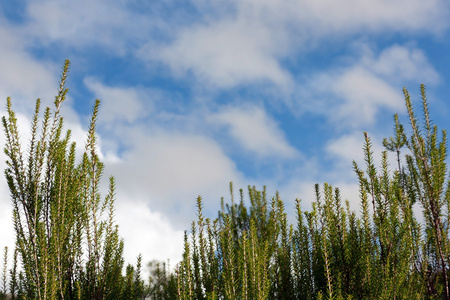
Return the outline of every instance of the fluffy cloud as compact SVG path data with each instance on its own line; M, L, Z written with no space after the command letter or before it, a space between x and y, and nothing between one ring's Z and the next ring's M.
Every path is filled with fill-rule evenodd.
M305 23L309 24L308 28L317 28L313 34L330 33L351 33L365 31L378 31L383 30L398 31L427 30L435 32L447 27L449 24L445 17L448 12L449 6L445 1L439 0L434 0L424 3L419 0L407 1L409 0L399 0L389 1L383 0L369 1L347 0L338 2L331 0L320 1L308 0L303 1L283 1L285 7L283 11L287 13L289 17L301 24Z
M402 106L402 100L401 91L398 91L386 82L369 71L359 67L355 67L345 71L336 78L334 78L331 87L331 93L344 101L335 111L330 114L331 118L352 125L357 125L366 123L370 124L374 122L377 111L382 107L386 107L393 110L399 110Z
M400 84L405 81L413 81L420 83L435 84L439 82L439 74L434 70L425 54L419 49L412 47L398 45L394 45L385 49L376 57L374 57L373 52L369 48L367 51L366 56L362 58L361 63L364 67L371 70L376 74L385 78L390 82L394 82Z
M232 137L237 140L242 147L248 151L262 157L270 156L284 158L295 158L299 153L288 142L285 138L283 133L278 127L277 123L267 115L263 109L255 106L250 106L246 107L229 107L216 114L208 118L213 122L225 125L227 126Z
M102 100L102 117L99 121L102 123L113 123L119 121L124 121L131 123L135 121L140 117L144 116L145 114L144 106L141 101L146 96L142 93L139 93L136 89L132 88L109 87L91 77L86 77L84 83L93 94L97 98Z
M343 135L337 138L330 140L326 146L326 150L327 154L333 157L338 159L338 164L343 165L347 165L350 170L352 167L352 161L355 161L361 168L365 169L365 164L363 147L365 142L363 134L360 132L354 132L354 133ZM385 150L381 143L382 139L377 136L373 136L369 133L369 138L371 139L374 162L378 167L381 162L381 152Z
M164 131L148 134L135 128L132 132L124 133L123 141L128 147L121 155L121 162L107 164L107 172L115 175L119 184L118 189L126 190L129 198L145 200L152 210L171 215L171 219L179 226L189 226L189 221L192 217L195 209L195 200L199 194L205 197L206 204L211 201L215 203L223 196L227 194L227 183L231 181L242 182L242 176L234 164L223 152L217 143L205 136Z
M116 220L119 227L119 233L124 239L124 251L125 261L129 263L135 263L138 255L142 254L144 263L154 259L165 262L170 261L171 267L174 267L182 259L183 239L184 231L173 229L172 222L159 213L151 210L146 202L128 198L124 193L118 195L119 201L116 202L116 211L117 213Z
M330 0L322 1L305 0L259 1L252 0L238 1L218 1L213 4L203 1L190 1L200 14L189 17L180 5L172 1L150 7L142 4L139 13L134 5L118 1L79 1L75 4L69 1L42 0L26 3L26 21L15 28L27 39L28 46L56 44L59 48L61 44L79 50L91 47L107 48L109 54L120 55L133 54L148 62L158 61L168 66L176 74L183 76L193 74L203 86L227 88L251 84L272 84L284 90L290 91L294 82L291 74L285 64L285 59L316 49L322 39L340 39L362 31L376 34L385 30L392 32L409 32L415 30L437 33L448 27L449 5L442 0L418 1L397 0L393 1L378 0L369 2L348 0L338 2ZM148 13L152 17L147 17L141 11Z
M30 113L34 107L34 103L38 97L47 103L52 100L56 92L58 79L56 75L58 74L58 69L54 63L42 61L36 61L26 50L26 42L16 29L4 23L0 15L0 39L3 41L0 44L0 66L0 98L4 101L7 96L11 96L14 102L15 106L21 109L25 109Z
M129 48L129 40L139 40L142 35L142 30L147 27L149 19L133 13L122 1L87 1L83 0L75 2L67 1L43 0L39 1L29 1L26 6L27 20L23 27L30 40L37 44L48 45L57 42L59 46L68 46L79 50L88 47L105 47L112 53L119 55L124 55Z
M404 103L403 96L399 84L405 84L409 82L419 83L426 79L430 84L439 82L439 76L427 59L423 52L418 49L404 46L394 45L383 50L378 55L374 55L372 50L366 46L361 47L358 57L346 66L331 67L323 72L319 72L309 78L305 83L300 85L296 93L297 99L293 106L300 111L326 115L330 121L341 126L349 126L355 128L365 125L373 125L380 109L388 109L395 112L402 110Z
M284 89L290 88L293 82L289 71L281 62L286 58L313 50L325 39L338 40L363 31L373 35L387 30L391 32L409 32L421 30L438 34L449 25L448 19L449 5L441 0L433 0L426 3L418 0L411 1L403 0L390 1L380 0L370 2L350 0L336 2L331 0L323 1L306 0L300 1L263 1L247 0L231 2L234 9L212 10L216 13L180 29L173 29L173 40L159 45L153 41L139 52L142 58L160 61L169 66L174 73L179 75L194 74L202 84L208 83L216 87L228 88L250 83L268 82ZM210 6L203 1L195 1L196 6L204 10ZM419 52L406 59L422 60ZM393 52L387 54L395 56L406 54Z
M228 20L203 26L202 25L182 30L178 34L177 39L169 45L163 46L158 49L148 48L141 51L141 55L160 60L171 67L175 74L194 73L200 81L211 84L216 87L227 88L238 85L259 82L270 82L285 88L291 84L290 74L282 68L276 58L278 37L273 36L268 28L249 23L245 20L236 21Z

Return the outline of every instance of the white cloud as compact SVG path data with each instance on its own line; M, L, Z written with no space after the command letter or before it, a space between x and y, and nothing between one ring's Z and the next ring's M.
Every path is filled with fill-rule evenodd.
M293 38L344 34L364 31L377 32L384 30L395 31L413 31L420 30L438 32L448 27L449 4L444 0L430 0L425 2L418 0L376 0L372 1L344 0L338 2L331 0L287 0L273 1L269 0L213 1L215 2L194 0L186 4L181 4L175 1L166 1L162 4L144 5L140 6L121 1L93 1L81 0L74 3L70 1L42 0L29 1L26 10L29 20L27 29L35 35L48 42L60 40L79 48L93 42L104 45L116 52L123 48L138 45L150 36L145 35L155 29L166 34L178 33L176 39L185 41L186 36L194 37L208 31L204 38L216 38L212 34L216 33L220 37L226 37L227 32L243 33L244 40L240 39L235 40L244 43L244 50L249 38L250 44L256 41L265 41L263 46L272 48L268 53L273 53L274 48L282 49L291 41L285 39L280 43L280 37L289 32L298 34ZM199 13L195 18L187 15L185 6L193 5ZM126 40L134 40L133 45L126 45ZM198 46L198 42L194 40L191 46ZM142 11L148 12L151 17L145 16ZM267 44L271 40L274 45ZM231 47L227 43L222 46ZM236 28L229 28L235 24Z
M144 133L145 131L134 128L132 132L125 131L117 133L127 147L120 157L122 161L106 165L107 173L115 175L119 184L118 189L126 190L129 198L138 199L145 199L152 210L178 217L178 219L170 219L179 225L189 226L195 206L195 200L199 194L205 197L206 204L211 201L215 203L223 196L227 194L227 183L231 181L240 182L242 177L232 160L228 158L214 141L206 137L198 135L164 131Z
M364 155L363 150L364 140L363 133L356 133L345 135L329 141L326 147L328 154L340 160L345 164L348 164L351 168L352 160L357 161L358 165L363 166L364 162Z
M263 109L255 106L249 106L245 107L229 107L216 114L209 117L209 121L225 125L229 128L231 136L237 140L243 148L259 156L265 157L268 156L274 157L293 158L299 154L296 149L291 146L285 138L284 132L279 128L277 123L271 118L266 113Z
M392 87L389 83L378 77L369 71L359 67L355 67L346 71L333 80L331 87L331 92L336 96L343 99L343 103L335 111L330 114L332 118L352 125L368 123L370 124L374 122L378 108L385 107L395 110L399 110L402 106L403 102L401 92Z
M206 2L195 1L196 6L205 11L210 7L214 12L213 16L209 14L190 25L173 29L173 40L162 46L153 40L149 46L142 48L139 52L142 58L160 61L169 66L176 75L195 75L200 82L210 84L216 87L228 88L238 86L242 84L268 82L289 91L293 83L290 72L280 63L283 59L315 49L324 40L338 40L362 32L377 34L384 32L413 32L419 30L438 34L450 25L448 21L449 5L442 0L433 0L425 2L418 0L397 0L393 1L379 0L369 2L353 0L337 1L332 0L320 1L312 0L294 1L286 0L276 1L247 0L243 1L226 2L235 9L218 9ZM420 54L415 52L410 59L421 61Z
M298 98L294 104L295 109L305 112L311 112L326 115L332 123L353 128L357 128L363 125L374 125L379 109L388 109L394 112L403 110L404 100L400 87L412 81L416 83L426 81L433 83L438 83L439 76L427 59L423 52L418 49L404 46L395 45L384 49L378 55L374 55L371 49L364 45L356 56L348 66L342 66L332 67L322 72L309 76L306 82L298 87L296 94Z
M53 100L57 90L58 78L54 75L58 74L58 68L52 63L36 60L25 50L26 46L26 42L16 29L4 24L0 21L0 40L3 40L0 44L0 66L0 96L3 102L10 95L16 108L25 109L30 112L33 110L36 99L41 97L45 104Z
M290 91L294 83L290 73L283 64L283 60L316 47L322 39L337 38L364 31L371 33L421 30L436 33L448 27L449 5L442 0L432 0L425 2L417 0L397 0L393 1L379 0L369 2L348 0L338 2L330 0L322 1L305 0L257 1L253 0L217 2L213 4L203 1L191 1L202 14L197 18L187 18L183 23L164 16L186 16L184 11L176 9L172 12L163 10L181 6L168 0L165 5L157 5L148 11L151 17L136 12L134 7L121 1L80 1L73 3L69 1L42 0L28 2L26 9L26 22L15 29L27 38L27 46L46 45L57 43L80 50L86 47L106 47L110 53L118 55L133 53L145 60L159 61L169 66L174 73L182 76L194 74L202 85L227 88L248 84L272 84L286 91ZM161 33L166 37L160 40ZM413 55L412 59L421 59Z
M396 45L390 47L383 50L376 59L371 53L362 59L362 64L367 68L373 70L376 74L384 77L392 81L400 83L406 80L413 80L422 83L437 83L439 80L439 75L430 64L425 54L419 49L411 47Z
M398 0L390 1L384 0L366 1L350 0L338 1L328 0L322 1L306 0L304 1L285 1L285 3L293 3L292 7L286 6L286 12L290 11L289 17L298 19L300 24L306 22L310 24L310 27L317 27L316 33L322 31L326 33L372 31L387 30L394 31L401 30L410 31L423 29L424 30L437 31L449 26L446 16L449 6L445 1L435 0L425 2L418 0Z
M290 75L280 65L276 58L279 49L276 41L281 38L272 36L270 30L262 24L253 24L243 20L238 21L226 20L198 26L181 30L172 44L155 49L151 47L141 51L142 55L159 59L171 67L176 74L194 73L201 81L206 82L214 86L227 88L242 84L261 82L270 82L282 87L288 87L291 83Z
M89 90L93 93L96 98L100 99L101 103L101 118L98 120L102 123L111 123L119 121L124 121L131 123L135 121L140 117L144 116L146 112L142 103L143 94L132 88L127 87L125 88L107 86L92 77L88 77L83 81Z
M119 227L119 233L124 239L124 258L127 263L135 263L138 255L142 255L144 264L153 259L165 262L169 259L172 269L182 258L184 230L177 230L173 228L171 222L159 213L151 210L146 202L128 198L124 192L117 196L121 200L116 202L116 220Z
M345 34L365 31L376 32L383 30L398 31L406 31L425 30L433 32L437 32L449 26L447 18L450 7L446 1L440 0L433 0L425 2L418 0L396 0L392 1L384 0L365 1L351 0L336 1L332 0L317 1L313 0L298 0L294 1L288 0L275 1L267 0L248 0L244 1L236 1L237 12L245 16L259 17L262 21L284 23L293 27L293 31L309 32L308 36L322 36L332 34Z
M89 1L81 0L76 2L68 1L46 0L39 1L29 1L26 10L28 18L23 30L29 35L29 37L34 43L48 45L55 42L78 49L91 46L97 47L99 46L106 47L111 52L115 54L124 54L129 46L128 41L133 40L138 40L142 35L142 30L145 28L149 18L144 18L137 14L133 14L122 1Z
M363 149L365 142L363 133L359 132L355 132L353 133L344 135L328 141L326 148L327 153L337 164L339 171L345 169L350 172L342 172L341 176L344 174L351 174L352 178L356 179L356 175L352 173L353 167L352 162L355 161L361 169L366 169L365 156ZM379 167L381 162L381 152L385 150L380 141L382 141L375 136L374 138L370 133L368 134L372 144L373 157L376 167Z
M340 128L360 128L365 125L371 125L375 122L378 111L382 108L388 108L394 110L399 110L402 106L402 96L401 91L394 88L386 81L360 66L356 65L345 69L337 70L329 70L326 72L314 75L303 85L299 87L293 103L288 104L292 106L292 110L305 113L312 113L326 116L328 121Z
M36 101L39 97L41 100L40 112L42 113L47 106L53 108L53 103L59 87L59 83L63 61L55 63L49 60L37 59L31 54L28 48L31 42L27 36L21 29L7 24L0 14L0 39L3 41L0 44L0 81L0 100L5 101L7 97L11 97L13 110L19 113L23 113L30 116L34 112ZM62 109L66 121L75 123L79 122L78 114L73 110L71 105L72 100L70 94L66 99ZM29 128L28 124L23 128ZM69 71L69 82L70 80L70 69Z

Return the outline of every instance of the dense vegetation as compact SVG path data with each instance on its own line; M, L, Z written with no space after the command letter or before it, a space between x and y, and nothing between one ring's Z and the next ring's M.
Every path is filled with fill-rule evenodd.
M124 262L122 255L123 244L114 221L114 179L110 178L110 192L102 199L98 188L103 166L96 155L95 126L99 103L94 106L88 138L81 162L76 164L75 144L70 144L70 130L63 136L63 121L58 112L67 92L64 86L69 65L66 61L53 115L47 107L38 134L39 99L32 125L32 137L26 158L21 148L16 119L8 98L8 116L3 118L6 140L7 168L5 172L11 194L16 242L11 270L6 269L7 255L5 251L0 299L145 299L266 299L449 299L449 265L450 183L446 164L447 152L446 131L440 134L430 119L425 89L421 86L423 122L418 121L408 93L404 88L405 100L410 122L410 133L406 132L396 115L394 119L394 136L382 141L386 149L382 154L380 167L375 165L370 137L364 134L365 167L352 163L359 181L360 212L350 211L348 201L342 201L339 190L328 184L316 185L316 197L310 212L302 211L300 199L296 203L296 224L288 224L284 203L278 194L269 199L265 190L248 187L248 196L240 189L237 201L231 184L231 203L222 202L217 218L211 220L203 215L201 198L197 199L198 219L192 223L190 234L186 233L182 260L172 273L164 264L153 262L149 282L144 284L141 274L141 257L135 266L128 265L123 275ZM397 158L392 169L388 161L388 151L394 152ZM423 216L415 215L413 207L422 208Z
M359 179L361 212L357 214L349 209L348 201L343 205L338 189L326 184L321 188L316 184L316 198L311 212L302 212L299 199L297 203L297 221L295 225L288 225L283 201L277 195L268 201L265 191L249 188L250 207L245 206L241 189L239 203L234 202L232 190L231 204L223 205L216 220L205 219L202 214L202 200L198 199L198 221L192 224L191 238L185 237L184 257L177 272L179 299L398 299L449 298L448 278L449 250L449 240L448 236L450 193L446 162L447 154L445 130L438 138L437 127L431 124L424 85L421 89L424 126L419 126L408 92L404 90L405 99L411 126L411 136L407 136L396 114L394 136L383 141L386 151L382 152L381 167L375 166L370 138L366 134L363 148L366 168L362 169L354 162L354 169ZM393 151L397 156L396 170L389 170L388 151ZM416 203L422 208L424 221L419 223L412 208ZM404 146L408 149L406 156L401 160Z

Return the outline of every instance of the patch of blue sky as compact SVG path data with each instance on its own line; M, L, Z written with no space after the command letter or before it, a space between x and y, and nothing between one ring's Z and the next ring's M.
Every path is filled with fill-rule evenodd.
M9 22L13 24L19 24L23 23L26 19L26 13L25 15L27 5L26 0L18 0L16 1L4 1L0 7L0 11L3 15L8 21Z

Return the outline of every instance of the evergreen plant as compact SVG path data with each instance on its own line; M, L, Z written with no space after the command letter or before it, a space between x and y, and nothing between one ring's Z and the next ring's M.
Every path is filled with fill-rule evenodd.
M6 141L4 150L7 157L5 174L9 188L13 209L13 222L16 238L14 256L14 265L10 274L10 295L12 299L119 299L126 290L122 275L123 263L123 240L119 237L118 228L114 221L115 181L111 176L109 180L109 191L103 199L100 194L100 181L104 167L99 159L96 148L96 123L100 102L96 101L94 106L86 143L81 161L77 162L76 145L71 139L71 130L64 131L64 122L59 112L69 90L65 86L69 69L69 61L65 61L58 92L55 98L53 111L47 106L40 121L40 99L37 100L31 127L31 138L28 148L24 150L20 135L16 117L10 98L7 99L7 116L2 118ZM133 271L134 294L127 295L127 299L142 299L139 259L137 269ZM6 280L4 276L2 294L6 294Z
M246 194L241 188L237 202L230 183L231 202L226 204L223 199L217 217L212 219L203 216L203 198L197 198L197 220L192 223L190 234L185 233L183 255L174 272L164 263L154 262L150 263L151 275L147 285L141 277L142 257L138 257L136 266L127 264L124 275L123 243L114 220L115 182L111 176L106 197L100 195L100 181L104 167L99 159L96 146L96 125L100 102L95 102L85 147L81 157L77 157L76 146L71 140L71 130L65 131L60 110L68 91L65 85L70 64L66 60L53 110L47 107L41 116L39 98L37 102L31 125L31 137L28 148L24 150L11 100L7 99L7 116L2 118L6 141L4 150L7 157L5 174L10 191L16 240L13 251L4 250L0 279L0 299L178 299L182 300L249 299L449 299L450 238L450 181L446 163L447 155L446 131L439 132L430 119L425 87L421 86L422 123L417 119L408 91L403 89L410 126L409 136L396 114L394 117L394 136L384 139L380 166L375 165L371 139L365 132L363 146L365 167L352 163L359 183L360 213L351 211L349 201L342 201L339 189L329 184L316 185L311 212L302 211L300 198L295 201L296 221L293 226L288 223L285 205L278 194L269 199L265 189L261 190L249 186ZM397 158L392 168L388 160L388 152L393 152ZM415 206L421 206L423 216L415 215ZM11 256L12 269L6 268Z
M186 233L184 256L177 273L178 299L435 299L449 299L448 275L449 267L450 182L446 164L447 152L446 131L439 138L437 128L430 120L425 88L422 84L421 89L422 107L424 121L422 127L416 118L408 92L404 89L405 101L411 127L411 136L408 137L396 114L394 118L394 136L383 141L386 150L381 153L381 166L375 166L371 138L364 132L364 147L365 168L361 169L354 161L354 169L359 181L360 213L351 212L348 201L343 204L339 190L326 183L321 187L316 185L316 197L310 212L302 212L299 199L296 203L297 223L295 227L288 225L283 202L278 195L268 200L265 190L259 191L254 187L248 187L249 208L244 203L244 192L240 190L240 203L235 203L231 184L231 204L222 204L218 217L213 221L204 218L202 211L202 198L197 199L198 221L192 224L191 240ZM424 224L418 221L413 209L416 202L423 208ZM388 151L395 152L397 160L395 169L391 168L388 159ZM409 153L402 157L403 147L409 148Z

